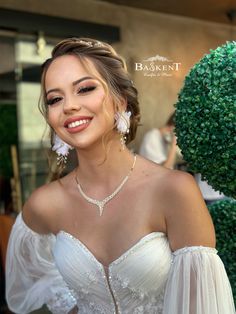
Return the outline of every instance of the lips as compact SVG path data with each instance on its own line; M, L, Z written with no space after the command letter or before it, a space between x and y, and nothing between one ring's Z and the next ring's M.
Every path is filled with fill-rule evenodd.
M67 127L68 128L70 129L73 128L77 127L84 124L88 123L90 120L84 119L82 120L81 120L69 123Z
M92 117L86 116L82 116L78 117L72 117L66 120L64 124L64 126L70 134L71 133L75 133L80 132L86 128L90 123L92 119Z
M79 117L72 117L67 119L64 123L64 127L69 128L69 129L75 127L76 127L89 122L92 120L92 117L86 116L81 116Z

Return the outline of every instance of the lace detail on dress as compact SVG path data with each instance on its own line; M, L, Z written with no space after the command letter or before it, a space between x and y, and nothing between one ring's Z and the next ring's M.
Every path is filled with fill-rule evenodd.
M150 298L146 299L146 302L142 303L143 304L134 308L133 313L138 314L142 314L146 313L151 314L161 314L163 313L164 295L165 289L163 289L163 291L157 296ZM131 312L127 311L126 310L125 314L129 314Z
M119 310L121 307L117 293L121 288L125 291L126 289L128 296L129 294L132 299L133 308L132 306L132 312L136 314L146 313L151 314L162 314L163 308L164 298L165 284L160 293L155 286L147 292L143 289L135 287L130 282L128 278L122 278L118 275L114 276L109 276L113 293L115 297L118 308ZM122 314L130 314L131 309L122 311Z
M97 284L98 283L98 279L100 276L95 277L95 276L92 272L90 273L86 273L87 281L87 285L84 285L78 284L77 296L77 300L79 309L79 314L95 313L100 314L107 314L107 311L101 306L97 303L93 301L93 297L91 294L92 286ZM113 303L111 301L109 306L113 307ZM104 274L104 280L106 280L106 276Z
M197 252L195 253L203 252L208 253L217 254L218 251L215 248L202 246L189 246L191 247L187 247L181 248L173 252L173 255L176 256L180 254L182 254L189 253L189 252L193 253Z
M49 310L54 314L66 314L72 309L76 306L77 302L76 301L75 294L72 290L68 289L58 289L58 291L54 294L52 298L49 299L46 303Z
M78 293L78 304L79 310L78 314L86 314L90 313L99 314L107 314L107 311L101 306L97 303L93 301L92 300L89 294L89 291L84 289L81 289Z

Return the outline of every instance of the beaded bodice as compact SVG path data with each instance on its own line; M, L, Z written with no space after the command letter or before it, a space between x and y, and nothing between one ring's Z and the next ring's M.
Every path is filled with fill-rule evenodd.
M76 297L79 310L78 314L89 314L102 313L106 314L117 313L136 313L161 314L163 309L163 300L165 287L172 260L172 254L165 234L160 232L153 232L143 237L133 246L107 267L103 266L80 240L61 230L57 236L56 242L53 251L56 265L68 285L73 291Z

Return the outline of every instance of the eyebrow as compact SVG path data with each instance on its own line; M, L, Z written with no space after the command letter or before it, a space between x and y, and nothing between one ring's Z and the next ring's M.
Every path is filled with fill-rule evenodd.
M73 82L72 85L74 86L85 80L92 79L94 78L87 76L86 76L84 77L83 77ZM55 89L51 89L46 92L46 97L49 93L53 92L57 92L61 90L60 88L53 88Z

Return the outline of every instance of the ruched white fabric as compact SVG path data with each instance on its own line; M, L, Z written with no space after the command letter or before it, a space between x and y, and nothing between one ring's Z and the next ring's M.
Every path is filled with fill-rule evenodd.
M164 233L158 232L153 232L143 237L133 246L107 267L102 265L82 242L66 232L61 231L56 235L42 236L29 229L24 223L20 213L12 230L7 253L7 285L6 289L7 299L10 308L14 313L25 314L47 303L52 313L61 314L66 314L77 304L79 314L129 314L133 313L152 314L235 314L234 306L231 288L222 262L213 248L199 247L189 247L180 249L172 253L169 246L168 240Z
M69 289L55 266L54 259L52 255L52 248L55 244L55 235L39 235L27 227L22 218L21 214L19 214L14 225L10 236L7 253L6 264L6 297L10 310L18 314L25 314L42 307L45 303L51 311L56 314L61 314L68 313L77 303L72 290Z

